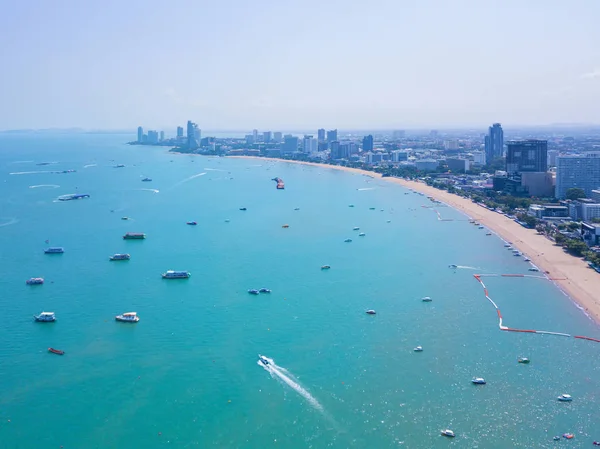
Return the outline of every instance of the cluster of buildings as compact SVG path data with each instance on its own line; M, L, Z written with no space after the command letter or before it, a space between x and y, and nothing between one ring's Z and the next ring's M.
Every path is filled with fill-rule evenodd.
M139 126L137 130L137 140L129 144L146 145L151 145L170 146L182 148L192 151L200 148L202 144L201 131L196 123L189 121L187 123L185 136L184 133L184 128L179 125L176 129L176 137L165 139L165 135L164 131L149 130L145 134L143 127Z

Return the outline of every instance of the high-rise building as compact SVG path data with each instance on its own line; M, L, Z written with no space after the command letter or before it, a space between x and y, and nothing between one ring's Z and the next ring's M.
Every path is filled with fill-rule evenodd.
M194 132L194 137L199 146L199 144L201 140L201 131L197 126Z
M142 142L143 140L143 135L144 135L143 131L143 127L139 126L137 130L137 142Z
M256 129L255 128L252 132L254 143L258 142L258 130Z
M183 137L183 127L178 126L177 129L177 134L176 134L178 139Z
M282 133L280 132L274 132L273 137L274 142L279 143L283 142L282 141Z
M503 130L500 123L494 123L489 129L488 135L485 138L485 146L486 160L488 164L492 162L495 158L503 157L503 151L504 141Z
M556 197L560 199L565 198L566 191L571 188L579 188L583 189L589 198L594 190L600 189L600 152L591 152L584 155L570 156L565 155L557 157L556 186Z
M373 137L372 135L368 135L363 137L362 145L363 151L373 151Z
M303 152L307 154L313 154L317 153L317 142L313 137L312 135L305 135L303 141Z
M298 137L297 137L290 135L285 135L283 139L283 143L281 146L281 154L288 154L293 153L298 151L298 144L299 140Z
M547 140L540 140L530 139L521 141L511 141L507 142L506 164L506 170L509 176L517 175L523 172L546 172L548 167L547 162Z
M165 134L164 131L160 131L160 141L164 141Z
M157 131L151 130L149 130L147 134L147 142L153 144L154 144L158 143L159 139L159 135Z
M458 140L454 139L450 139L452 140L445 140L444 143L444 149L447 150L455 150L459 149L459 144Z
M199 138L197 141L197 137L200 137L200 132L197 124L191 121L187 121L187 145L188 149L197 149L199 144Z
M318 134L317 141L320 142L324 142L326 138L325 129L318 129Z
M327 131L327 141L330 142L337 141L338 139L338 133L336 128L335 130L331 130Z
M272 135L271 131L266 131L264 132L263 133L263 142L265 143L269 143L271 141L271 137Z
M557 158L559 154L559 151L557 150L550 150L547 152L548 158L548 166L551 167L555 167L557 162Z
M330 151L330 159L337 160L337 159L341 159L344 157L341 152L340 149L340 142L338 141L331 141L330 143L329 141Z

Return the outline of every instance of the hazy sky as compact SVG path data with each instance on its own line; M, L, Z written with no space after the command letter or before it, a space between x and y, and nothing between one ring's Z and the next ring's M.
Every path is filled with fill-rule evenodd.
M0 0L3 21L0 30L0 129L56 127L131 128L141 124L146 128L170 128L191 118L204 129L394 128L484 126L497 121L507 124L546 124L556 122L600 123L600 0L591 0L177 0L40 0L18 1Z

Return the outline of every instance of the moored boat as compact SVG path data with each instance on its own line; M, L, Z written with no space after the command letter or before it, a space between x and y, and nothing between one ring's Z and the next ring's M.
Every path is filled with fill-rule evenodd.
M53 322L56 320L55 313L53 312L42 312L38 315L34 317L35 321L40 322Z
M562 402L571 402L573 399L571 395L567 394L561 394L557 399Z
M347 238L349 239L345 239L344 242L348 243L353 241L351 240L353 239Z
M40 285L44 283L44 279L39 277L37 278L31 278L27 280L26 279L26 284L29 285Z
M415 352L422 352L423 350L422 346L417 346L412 350Z
M64 248L60 247L50 247L44 250L45 255L46 254L60 254L64 253Z
M259 290L255 289L250 289L249 288L248 293L254 295L258 295L260 293Z
M121 254L117 253L115 254L108 259L111 261L117 261L126 260L130 260L130 254Z
M51 353L59 355L63 355L66 353L63 351L58 349L52 348L51 347L47 350Z
M365 312L366 314L375 315L376 313L376 311L372 309L370 309Z
M191 225L193 226L197 225L197 222L195 221L190 221L186 222L187 225Z
M531 363L530 362L530 360L528 358L524 357L519 357L518 359L518 363L527 364Z
M422 298L421 298L423 302L432 302L432 298L427 296Z
M191 273L187 271L168 270L164 273L162 273L162 278L165 279L186 279L190 277Z
M136 312L127 312L120 315L115 316L115 320L117 321L134 323L139 321L139 317L138 317Z
M327 265L323 265L322 267L321 265L321 270L327 270L331 268L331 266Z
M358 235L362 237L366 235L364 232L359 233Z
M479 385L485 385L486 383L485 379L480 377L475 377L470 381L474 384Z
M142 182L148 182L152 181L152 179L148 177L146 177L142 179Z
M123 239L129 240L144 239L146 238L146 234L142 233L132 232L127 232L123 237Z
M455 433L453 431L449 429L446 429L441 431L441 435L448 437L452 437L451 438L455 437Z

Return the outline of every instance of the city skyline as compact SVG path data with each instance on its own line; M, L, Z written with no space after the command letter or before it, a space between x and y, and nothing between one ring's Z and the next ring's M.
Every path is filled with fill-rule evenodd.
M11 63L0 89L0 129L44 128L133 129L141 122L151 129L171 128L193 116L206 129L317 129L322 126L343 129L444 128L483 127L499 121L504 127L572 123L600 124L600 53L594 43L600 41L600 32L595 23L600 7L594 0L579 0L571 5L557 0L525 2L507 0L499 6L466 0L459 5L437 0L409 4L390 0L379 0L349 8L345 3L310 0L301 3L264 0L252 5L236 0L227 3L181 0L172 4L151 0L141 9L135 4L113 2L82 7L76 2L68 0L53 5L41 1L7 4L5 14L12 18L2 30L4 40L12 44L0 47L0 57ZM361 70L341 70L344 61L360 61ZM36 30L23 37L23 28ZM257 49L268 57L256 58ZM333 69L318 70L324 63ZM519 32L490 32L499 29ZM301 22L303 27L289 26Z

